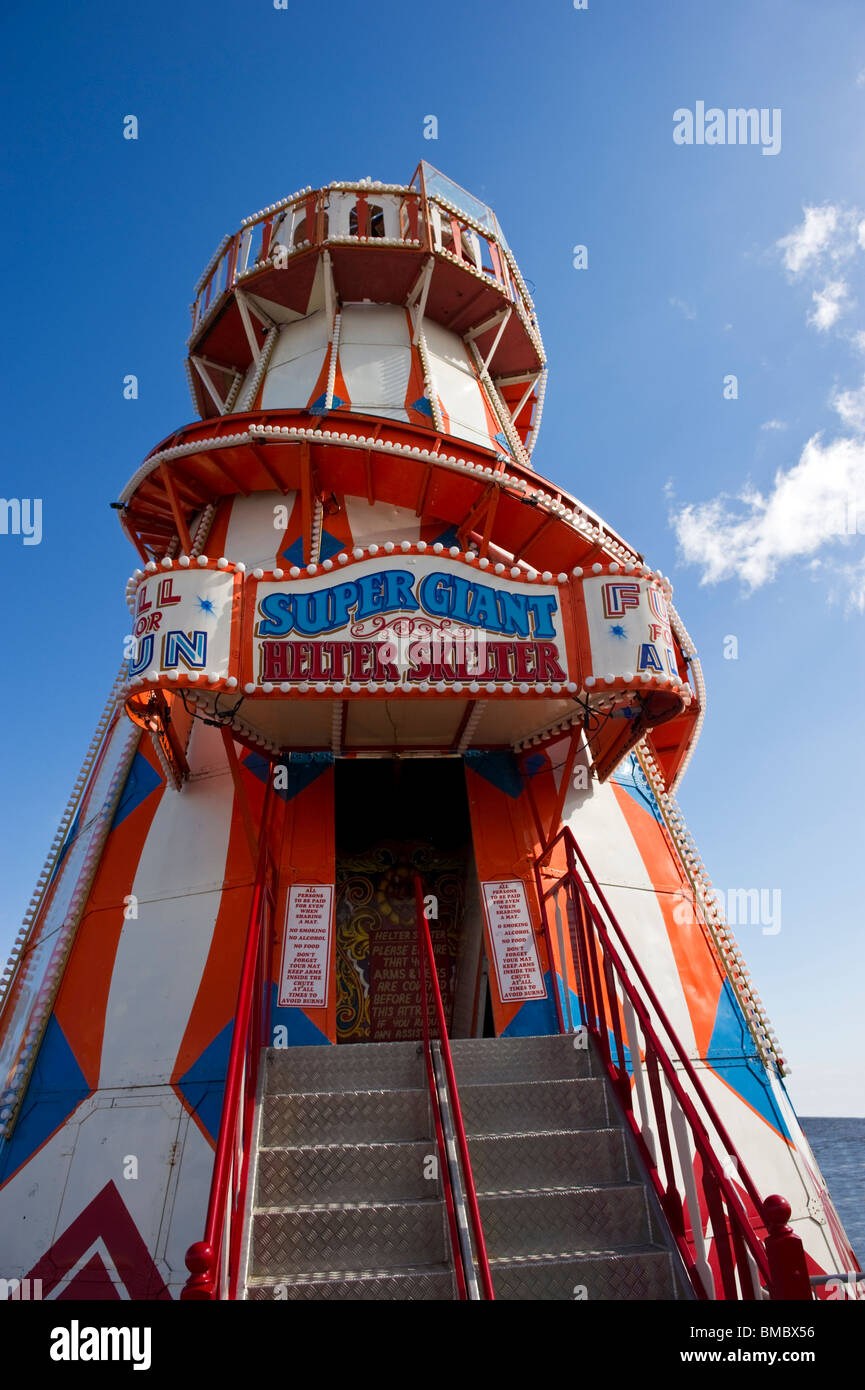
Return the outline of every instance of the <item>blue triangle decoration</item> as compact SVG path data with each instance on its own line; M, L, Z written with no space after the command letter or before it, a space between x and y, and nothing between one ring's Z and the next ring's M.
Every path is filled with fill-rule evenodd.
M503 432L499 432L494 437L495 442L499 444L505 452L512 456L512 451L506 436Z
M518 799L522 791L522 781L516 759L511 752L487 752L480 750L467 750L464 756L467 766L502 792L514 799Z
M23 1164L63 1123L91 1092L83 1073L59 1023L52 1012L45 1030L34 1069L22 1105L20 1117L12 1136L6 1146L0 1171L1 1182Z
M303 542L302 538L298 538L289 546L281 552L281 557L287 560L292 564L300 566L304 565Z
M310 413L314 415L325 415L328 413L327 404L327 398L326 394L321 394L313 403L310 407ZM337 409L347 403L334 394L331 405L331 409Z
M163 779L139 750L134 758L118 805L111 826L112 831L132 812L158 787L163 786Z
M412 409L428 416L432 419L433 413L431 403L428 397L422 396L410 404Z
M270 1044L275 1047L276 1029L285 1028L285 1035L279 1039L279 1045L295 1046L332 1045L330 1039L315 1025L301 1007L280 1007L278 1003L278 986L273 982L271 997L270 1026Z
M224 1083L227 1070L234 1022L232 1018L200 1055L180 1080L175 1084L216 1145L218 1137L224 1092Z
M651 814L660 825L664 824L662 815L646 778L633 755L628 755L617 768L612 779L617 785L622 787L641 808Z
M547 993L546 998L527 1001L522 1005L502 1033L502 1037L520 1037L543 1036L558 1033L558 1024L551 992L552 981L548 971L543 978Z
M451 546L459 544L457 529L456 525L452 525L435 537L434 543L440 543L444 545Z
M275 786L276 794L287 803L291 801L329 769L334 760L332 753L322 752L290 753L287 758L280 759L274 766L285 769L285 775L278 780L288 785ZM242 760L242 764L263 783L267 782L270 764L261 754L249 753Z
M331 558L335 555L341 552L344 548L344 543L331 535L326 530L322 530L319 554L319 560L323 561Z

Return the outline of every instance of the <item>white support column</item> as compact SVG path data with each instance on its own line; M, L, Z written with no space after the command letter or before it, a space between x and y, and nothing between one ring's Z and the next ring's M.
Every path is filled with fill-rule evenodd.
M526 444L526 451L531 457L536 441L540 426L543 410L547 378L547 369L545 366L541 375L532 429Z
M473 341L509 317L512 309L512 305L507 305L497 311L488 318L474 328L468 331L464 336L466 341Z
M237 403L237 412L244 412L250 408L265 374L279 334L278 326L274 325L268 332L256 365Z
M249 252L252 242L252 227L247 227L243 233L238 251L238 258L236 271L236 275L239 276L246 272L248 262Z
M475 343L471 340L468 344L475 361L480 381L486 391L490 403L501 426L502 431L507 439L514 458L525 467L531 468L530 461L505 404L488 372Z
M326 248L322 254L326 308L328 327L328 342L333 343L337 305L337 299L331 257L329 252Z
M429 256L405 303L412 313L415 326L413 341L417 346L421 329L421 324L424 314L434 266L434 257Z
M260 352L251 318L249 304L243 291L236 289L235 296L254 363L258 359Z
M440 407L430 358L423 329L423 316L418 312L415 339L420 356L424 379L425 393L430 403L436 431L444 434L444 423Z
M329 412L332 408L339 346L341 316L338 312L335 316L332 333L325 406L325 412Z
M525 392L518 403L515 408L510 409L511 418L515 424L529 397L540 379L540 373L529 379L529 383ZM498 389L502 383L500 381L495 383Z
M484 362L484 370L488 372L493 357L498 347L511 316L511 306L508 306L507 310L503 318L496 336L491 347L487 357Z
M220 414L226 414L226 406L225 401L216 388L207 369L210 363L194 355L191 359L208 393L215 404Z
M434 243L436 250L442 251L442 227L441 214L439 208L433 203L429 203L429 209L430 219L432 226Z

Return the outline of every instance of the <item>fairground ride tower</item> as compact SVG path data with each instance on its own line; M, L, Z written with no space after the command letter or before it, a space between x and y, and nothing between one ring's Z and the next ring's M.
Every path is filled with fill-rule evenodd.
M664 577L593 512L533 468L548 368L532 301L494 212L425 163L408 184L342 183L302 191L249 218L220 245L196 289L186 371L198 418L161 441L119 494L119 519L140 560L128 586L127 660L108 701L6 970L0 1020L0 1273L12 1295L54 1298L573 1298L688 1298L822 1297L856 1262L785 1092L783 1058L673 797L699 734L705 699L699 662Z

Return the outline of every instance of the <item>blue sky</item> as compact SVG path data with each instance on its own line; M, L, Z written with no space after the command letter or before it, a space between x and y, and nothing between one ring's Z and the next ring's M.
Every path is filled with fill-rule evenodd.
M865 11L857 0L730 0L714 7L689 0L519 4L331 4L275 10L272 0L62 6L7 4L1 25L8 70L0 99L4 138L4 433L0 494L43 499L43 539L37 547L0 534L5 711L0 738L5 793L0 830L0 952L14 936L122 653L124 581L136 562L108 505L151 447L192 415L182 365L192 287L220 238L246 215L304 185L361 177L406 182L422 156L493 206L534 294L551 368L536 466L585 501L675 581L675 602L702 655L710 696L704 733L679 799L718 887L782 890L781 932L744 925L736 933L793 1069L789 1089L802 1114L865 1114L860 1048L863 954L861 920L864 537L833 535L831 513L839 498L865 503L865 279ZM675 145L673 111L708 107L781 110L781 151L768 157L758 145ZM125 374L139 376L139 400L122 399ZM122 139L124 115L139 117L139 140ZM576 244L588 247L588 269L572 267ZM438 140L422 138L428 114L438 117ZM738 397L724 399L726 376L737 376ZM737 637L738 659L724 659L727 637Z

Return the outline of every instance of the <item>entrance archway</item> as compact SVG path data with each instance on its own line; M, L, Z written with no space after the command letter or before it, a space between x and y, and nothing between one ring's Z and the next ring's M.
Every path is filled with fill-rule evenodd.
M405 1041L422 1037L417 951L414 876L419 872L428 901L428 916L448 1029L452 1029L457 998L464 1002L468 990L477 993L478 951L464 949L463 931L476 925L466 919L473 872L470 819L462 760L457 758L343 759L336 764L335 807L336 873L336 1032L338 1043Z

